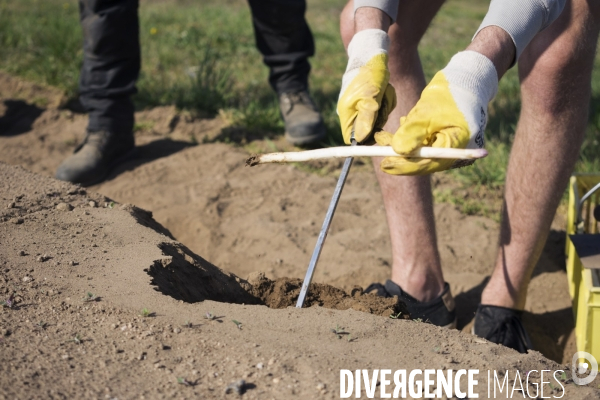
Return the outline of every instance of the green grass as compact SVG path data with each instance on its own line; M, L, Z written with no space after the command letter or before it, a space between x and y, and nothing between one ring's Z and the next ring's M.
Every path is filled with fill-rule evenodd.
M142 47L142 68L135 100L138 109L171 104L194 115L207 116L222 113L233 125L217 139L237 143L264 137L271 138L284 132L275 97L267 82L268 72L256 48L248 4L242 0L205 0L201 2L187 0L143 1L140 8L140 32ZM0 0L0 69L19 75L27 79L61 88L70 97L76 96L82 54L77 2L73 0ZM340 0L308 0L307 18L316 40L316 56L312 58L311 89L326 122L328 135L323 145L341 145L338 120L335 109L341 78L347 61L339 34L339 13L345 2ZM448 172L466 185L481 184L501 190L509 152L520 108L519 84L516 69L512 68L502 80L496 98L490 107L490 117L486 134L490 156L471 167ZM487 9L487 0L449 0L435 19L422 42L420 50L427 79L444 66L453 54L466 46ZM600 57L597 55L593 83L593 100L586 138L577 167L579 171L600 171L600 67Z
M35 0L27 1L14 1L0 0L0 68L10 73L19 75L27 79L58 87L65 90L69 95L76 93L80 62L82 55L82 36L78 21L78 10L76 2Z
M485 208L485 204L481 201L475 199L471 199L465 198L461 196L457 196L452 190L443 190L441 191L435 191L434 194L435 201L438 202L450 203L456 205L460 210L463 214L470 215L474 215L478 214L487 213L487 209Z
M489 155L484 159L476 162L471 166L459 169L453 170L449 172L466 185L478 184L486 186L491 189L500 189L503 187L510 148L510 144L497 139L487 141L486 145Z

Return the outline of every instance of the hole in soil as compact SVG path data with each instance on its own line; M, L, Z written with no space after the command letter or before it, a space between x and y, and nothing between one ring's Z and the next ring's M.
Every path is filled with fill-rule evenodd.
M161 243L160 247L166 257L156 261L146 271L153 278L151 284L155 286L155 290L179 300L192 303L207 300L242 304L261 304L273 308L283 308L295 306L303 280L295 278L281 278L274 281L267 278L261 273L253 274L247 281L220 269L195 254L179 243ZM308 307L317 305L322 307L341 310L352 309L383 316L401 313L402 316L409 317L403 305L398 303L396 298L384 298L369 294L364 294L360 287L356 287L349 293L329 285L312 283L304 305Z

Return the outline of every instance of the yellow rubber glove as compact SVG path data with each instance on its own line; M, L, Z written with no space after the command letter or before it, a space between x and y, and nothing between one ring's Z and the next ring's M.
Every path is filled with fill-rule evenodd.
M386 122L389 114L396 105L395 91L389 83L388 59L387 50L389 46L389 38L384 31L376 29L367 29L355 34L348 48L349 60L346 72L343 77L341 90L337 106L344 142L350 145L352 129L354 128L355 139L359 143L367 141L373 132L381 129Z
M446 148L484 148L484 132L487 121L487 106L497 91L498 79L494 65L488 58L474 51L466 51L456 54L444 69L438 72L424 90L419 101L406 117L401 118L399 130L393 135L387 132L381 132L374 137L379 145L391 145L399 155L409 155L422 146ZM381 164L381 169L385 172L396 175L422 175L472 164L473 160L423 159L404 157L386 157Z

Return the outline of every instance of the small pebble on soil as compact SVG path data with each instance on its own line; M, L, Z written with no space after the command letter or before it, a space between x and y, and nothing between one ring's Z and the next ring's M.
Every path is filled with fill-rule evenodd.
M69 211L73 210L73 206L67 203L61 202L63 203L59 203L56 207L57 210L62 211Z

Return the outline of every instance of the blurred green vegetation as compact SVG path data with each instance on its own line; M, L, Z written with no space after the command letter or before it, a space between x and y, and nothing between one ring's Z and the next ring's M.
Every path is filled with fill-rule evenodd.
M267 82L268 72L256 50L248 5L244 0L204 0L200 2L188 0L151 0L142 2L140 9L142 56L142 70L135 99L138 109L171 103L194 114L209 115L221 112L234 124L252 133L269 137L283 132L276 99ZM0 0L0 69L27 79L61 88L70 96L75 96L82 54L77 2L72 0ZM315 36L317 52L312 60L311 89L315 99L322 111L328 130L328 137L323 145L341 144L338 121L335 109L341 78L346 65L346 57L339 34L339 14L345 2L340 0L308 0L307 19ZM448 173L467 183L502 189L508 156L520 108L519 84L516 69L512 68L502 80L496 98L490 107L490 118L486 134L489 157L470 167ZM452 55L466 46L487 9L487 0L448 0L424 37L420 50L427 79L444 66ZM586 138L577 167L578 171L600 171L600 57L596 56L591 109Z

